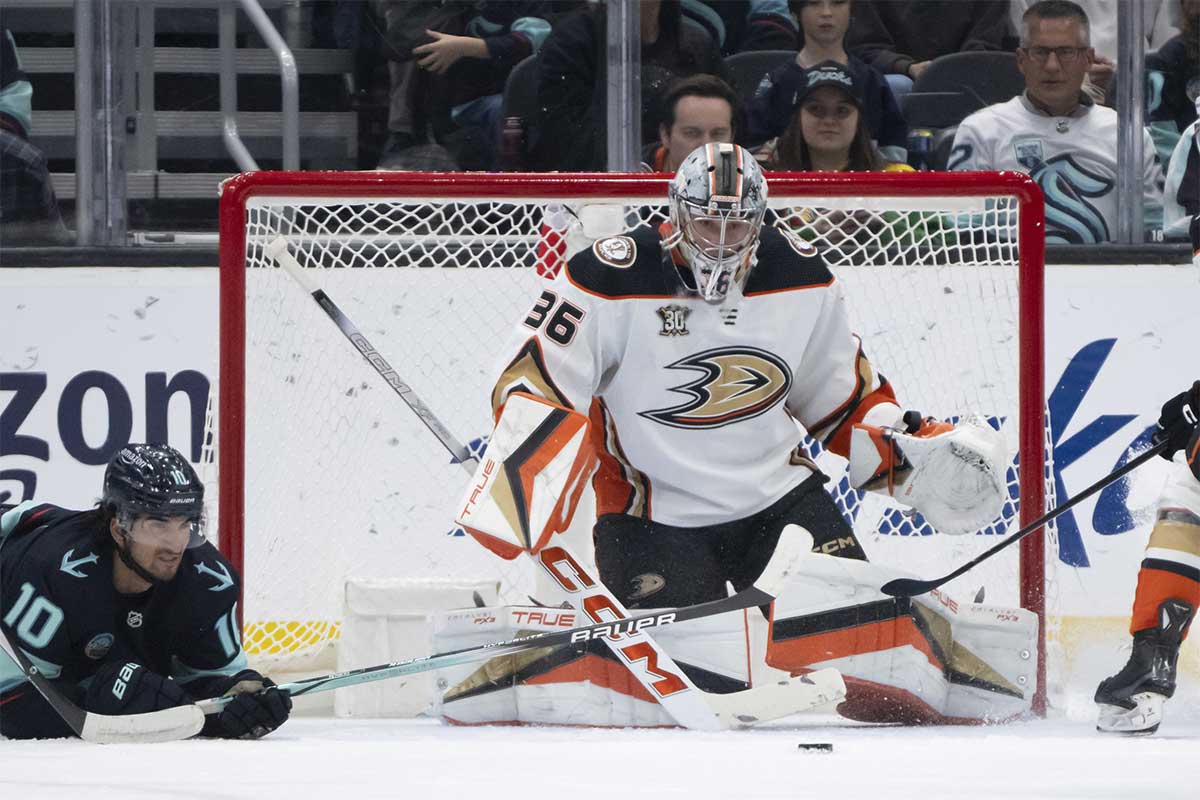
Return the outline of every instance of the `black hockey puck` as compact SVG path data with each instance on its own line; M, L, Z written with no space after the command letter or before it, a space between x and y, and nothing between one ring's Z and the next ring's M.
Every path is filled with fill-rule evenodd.
M833 752L833 743L820 742L818 743L801 743L797 746L800 750L816 752L829 753Z

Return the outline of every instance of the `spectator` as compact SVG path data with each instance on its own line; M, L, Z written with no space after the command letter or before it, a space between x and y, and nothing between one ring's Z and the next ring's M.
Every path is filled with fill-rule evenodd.
M1181 134L1197 119L1196 101L1200 96L1200 0L1177 0L1180 14L1180 34L1170 39L1156 52L1146 56L1147 84L1146 98L1148 123L1162 162L1168 162Z
M1081 89L1092 58L1087 15L1071 0L1041 0L1025 12L1017 61L1027 83L1025 92L1011 100L982 109L966 118L957 130L948 166L952 170L1017 170L1028 173L1039 183L1045 196L1047 242L1092 244L1111 240L1116 219L1117 202L1116 193L1118 118L1114 110L1095 104ZM1163 174L1148 133L1145 133L1144 200L1147 220L1154 225L1161 220Z
M787 127L777 141L774 155L768 162L771 169L801 171L913 171L907 164L893 163L881 154L873 143L864 123L862 87L852 72L838 62L828 61L805 71L803 87L797 93L795 110Z
M844 44L853 8L850 0L793 0L803 35L803 43L795 59L771 71L763 80L749 106L747 142L751 147L757 147L781 134L792 118L801 88L805 86L807 69L824 62L835 62L846 67L862 90L861 113L870 136L891 159L904 160L908 128L892 93L880 72L846 51Z
M23 72L12 34L6 29L0 28L0 236L5 244L27 241L62 241L67 236L58 207L44 154L28 140L32 124L32 87Z
M736 124L739 102L734 90L721 78L705 74L697 74L673 83L663 99L666 117L659 126L659 141L646 146L643 152L644 166L649 172L675 172L684 159L697 147L712 142L734 143L737 132Z
M957 52L979 50L1001 50L1008 23L1008 0L915 0L903 2L888 0L858 0L850 28L847 48L853 53L885 74L897 98L911 91L912 84L936 57Z
M837 62L829 61L807 70L803 87L798 95L796 109L788 126L778 140L767 168L782 170L836 172L859 171L913 171L909 165L890 161L873 145L864 123L862 90L853 73ZM861 248L868 245L878 248L912 241L916 231L923 230L919 217L887 212L880 214L859 210L848 212L836 209L811 207L797 209L783 218L800 237L823 248L835 247L846 253L863 254Z
M774 50L791 50L797 47L798 32L788 8L788 0L680 0L685 21L692 21L704 27L716 43L724 56L740 52Z
M1118 14L1120 9L1129 9L1121 0L1082 0L1078 3L1088 16L1091 29L1091 43L1096 55L1083 88L1098 102L1103 103L1114 75L1117 52ZM1142 8L1146 53L1156 50L1177 33L1178 22L1176 0L1143 0L1138 4ZM1020 32L1022 15L1036 0L1012 0L1010 8L1011 23L1014 30Z
M596 6L560 19L543 47L538 92L540 115L533 133L531 151L536 168L548 170L603 170L607 167L606 130L606 85L607 77L606 12L604 6ZM645 0L640 5L641 47L642 147L656 139L661 121L662 95L671 81L698 73L725 75L717 44L700 27L683 23L679 0Z
M1194 121L1181 136L1169 160L1164 191L1164 230L1167 235L1173 237L1187 236L1189 219L1194 227L1200 216L1200 121ZM1200 114L1200 99L1196 100L1196 112Z
M385 0L383 8L387 34L391 88L388 126L389 136L380 165L387 168L401 152L425 141L426 130L431 128L435 141L445 146L459 166L468 169L488 169L494 166L499 140L500 118L505 79L514 66L529 55L537 53L550 31L543 3L529 0L470 2L466 0Z

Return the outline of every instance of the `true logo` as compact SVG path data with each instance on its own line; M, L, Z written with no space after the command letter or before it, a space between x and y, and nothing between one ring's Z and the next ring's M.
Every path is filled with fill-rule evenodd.
M691 309L683 306L675 305L669 305L658 308L657 312L662 319L662 328L659 335L666 336L684 336L689 334L686 321Z

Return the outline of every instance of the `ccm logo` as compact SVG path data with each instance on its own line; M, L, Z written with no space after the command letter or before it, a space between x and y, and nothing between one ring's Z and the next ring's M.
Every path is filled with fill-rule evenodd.
M644 629L650 628L674 622L676 615L672 611L654 616L635 620L621 620L613 623L579 631L573 634L571 638L572 643L586 641L604 636L618 637L623 634L640 632Z
M477 503L479 496L486 486L492 473L495 468L495 462L489 458L484 463L481 480L472 490L470 495L459 516L460 519L470 516L472 507Z
M127 663L121 669L111 691L114 696L118 699L122 699L128 684L132 679L139 665L132 663Z
M523 622L527 624L540 624L568 628L575 627L575 614L562 612L527 611L513 610L514 622L519 624Z

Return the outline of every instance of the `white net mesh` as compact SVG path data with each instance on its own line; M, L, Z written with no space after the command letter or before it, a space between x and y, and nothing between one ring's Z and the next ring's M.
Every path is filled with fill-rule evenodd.
M250 656L285 664L311 659L337 639L343 584L348 577L496 577L503 601L525 601L530 579L516 564L499 561L466 537L450 535L453 508L469 477L364 361L307 294L264 254L264 246L282 234L299 262L462 443L490 432L489 395L511 330L538 297L543 273L590 241L634 224L657 224L666 218L666 204L640 205L626 197L427 199L322 196L255 196L244 206L245 257L234 269L245 269L246 289L241 302L245 310L244 507L245 644ZM947 420L974 413L1002 428L1014 460L1008 472L1011 501L999 522L978 536L942 537L883 498L850 490L841 458L815 451L833 493L873 558L934 578L1016 530L1019 394L1017 201L1014 197L948 198L920 192L916 181L903 195L832 200L772 185L770 223L817 244L848 292L853 325L873 362L893 383L904 407ZM1018 605L1020 584L1015 549L951 584L950 591L971 599L983 588L989 602Z

